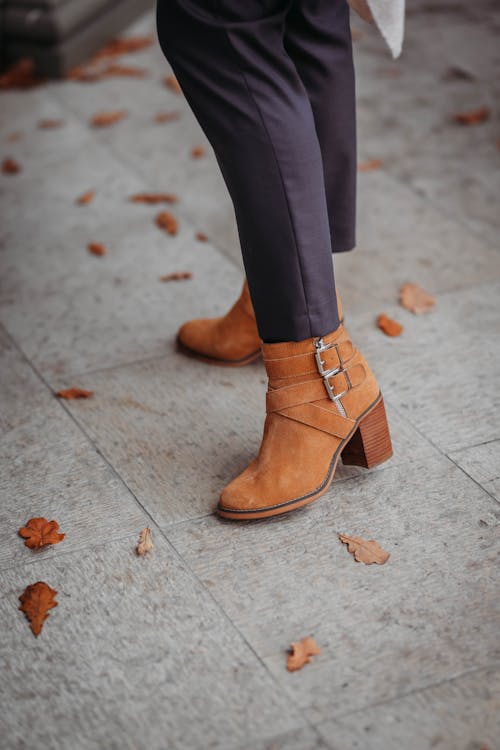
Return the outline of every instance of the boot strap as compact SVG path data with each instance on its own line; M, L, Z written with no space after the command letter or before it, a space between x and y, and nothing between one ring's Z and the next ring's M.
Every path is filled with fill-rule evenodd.
M309 403L278 411L281 415L332 435L339 438L344 439L352 432L357 422L349 417L344 417L330 409L322 407L315 403Z
M321 380L317 379L269 390L266 395L266 409L267 413L278 411L303 404L321 400L327 396L331 398L324 381L327 380L334 396L332 400L338 398L346 392L359 385L364 381L366 374L364 366L360 363L332 375L325 375Z
M289 378L314 373L319 371L322 376L328 372L335 371L341 371L354 355L356 351L350 339L339 343L334 342L325 344L314 351L277 359L265 359L266 370L270 380Z

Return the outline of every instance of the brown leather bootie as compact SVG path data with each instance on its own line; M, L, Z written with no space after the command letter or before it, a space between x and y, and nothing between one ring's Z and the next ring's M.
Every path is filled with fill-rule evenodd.
M236 367L248 364L261 356L261 341L258 331L253 306L251 300L247 281L245 280L240 297L223 317L191 320L183 324L177 333L177 342L180 349L185 353L208 363ZM342 308L340 299L337 293L337 301L339 318L342 322Z
M304 341L261 345L269 382L266 398L267 412L262 442L257 458L235 479L222 492L217 511L221 516L237 520L258 519L287 512L312 502L324 493L332 483L339 457L346 464L354 464L370 468L390 458L392 449L383 400L375 377L361 354L353 345L342 324L336 331L322 338L311 338Z

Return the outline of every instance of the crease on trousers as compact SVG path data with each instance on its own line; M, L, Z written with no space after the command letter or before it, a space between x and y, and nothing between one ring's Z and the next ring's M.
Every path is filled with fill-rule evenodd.
M180 84L190 108L212 146L233 203L241 249L260 336L265 341L298 341L314 336L322 336L338 327L332 252L350 251L355 245L356 149L354 78L348 4L345 0L157 0L157 28L161 48Z

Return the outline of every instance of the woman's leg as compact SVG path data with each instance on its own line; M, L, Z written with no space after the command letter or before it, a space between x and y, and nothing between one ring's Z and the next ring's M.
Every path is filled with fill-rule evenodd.
M355 244L356 178L357 171L356 144L355 85L349 10L346 0L294 0L286 19L284 44L285 48L292 59L309 96L323 159L323 167L333 252L349 251Z
M245 268L260 335L266 341L299 341L335 330L339 326L331 254L332 250L322 155L309 96L293 62L283 46L283 37L290 0L158 0L157 15L160 44L176 75L190 106L212 145L233 202Z

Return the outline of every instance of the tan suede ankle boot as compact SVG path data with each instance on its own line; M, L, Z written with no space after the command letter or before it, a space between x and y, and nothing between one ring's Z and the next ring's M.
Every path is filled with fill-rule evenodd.
M267 412L262 442L257 458L235 479L222 492L217 511L223 517L238 520L256 519L288 512L314 501L326 491L332 482L339 458L346 464L353 464L370 468L390 458L392 449L383 400L375 377L360 352L353 345L342 324L336 331L322 338L311 338L304 341L261 345L269 382L266 398Z
M180 350L189 355L206 362L219 365L236 367L248 364L261 356L261 344L247 282L245 279L240 296L228 312L223 316L217 318L197 319L184 323L179 330L177 336L177 342ZM340 299L337 294L338 315L342 322L342 308Z

